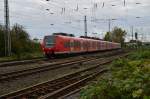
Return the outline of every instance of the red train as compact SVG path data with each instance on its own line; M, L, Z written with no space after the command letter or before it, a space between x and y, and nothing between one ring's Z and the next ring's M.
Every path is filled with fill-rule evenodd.
M108 50L117 49L121 48L120 44L118 43L111 42L99 40L87 38L79 38L71 36L66 36L58 34L54 34L56 35L45 36L41 44L44 54L48 57L49 57L60 54L66 54L81 53L90 52L101 51Z

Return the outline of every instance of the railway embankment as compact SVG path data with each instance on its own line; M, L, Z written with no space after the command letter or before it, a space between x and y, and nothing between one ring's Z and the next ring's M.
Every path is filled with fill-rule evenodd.
M110 66L111 68L111 70L98 78L98 79L91 84L90 84L80 91L80 99L150 99L150 51L149 49L145 50L146 49L140 49L129 54L129 56L125 58L121 58L114 61L112 63Z

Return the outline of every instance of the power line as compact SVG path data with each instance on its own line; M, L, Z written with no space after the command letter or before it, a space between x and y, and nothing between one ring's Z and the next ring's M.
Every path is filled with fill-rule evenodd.
M68 5L72 5L70 4L73 0L64 6L67 7L67 10L69 8L69 10L67 14L69 13L69 15L67 17L69 17L69 19L67 18L71 22L71 21L74 21L72 19L74 19L74 15L71 14L74 14L72 8L70 8L71 6ZM59 2L59 0L56 0L54 1L54 0L53 1L50 1L50 5L52 5L53 6L53 8L55 8L59 6L61 8L63 7L63 4L61 2ZM81 5L81 0L80 3L78 2L78 9L80 9L81 6L80 5ZM83 13L83 8L82 11L81 10L78 10L80 14L78 14L79 15L82 14L83 15L82 13ZM41 8L45 8L45 2L44 5L40 4ZM88 16L89 17L90 15L92 16L91 14L93 14L94 17L96 17L96 16L94 16L94 14L93 13L95 13L94 11L93 13L89 13L89 16ZM93 2L93 5L95 3L96 0L93 0L94 2ZM51 2L54 2L54 4L51 4ZM90 10L90 12L92 12L93 10ZM39 16L39 14L35 14L37 16L38 15ZM109 3L107 1L104 2ZM88 9L91 9L91 8L88 8ZM31 19L34 19L34 18L31 18ZM111 0L112 3L112 0ZM57 1L55 2L55 1ZM44 10L46 10L44 9ZM98 13L96 12L96 13ZM71 18L73 18L71 19ZM75 0L74 0L75 1ZM121 1L121 0L120 1ZM63 1L62 1L63 2ZM46 4L47 5L47 4ZM61 9L60 10L61 10ZM56 11L56 10L55 10ZM58 11L58 10L57 10ZM89 11L89 10L88 11ZM19 12L20 13L20 12ZM24 13L24 12L23 13ZM31 14L30 14L31 15ZM30 16L29 16L30 17ZM45 17L45 16L44 16ZM38 17L37 17L38 18Z

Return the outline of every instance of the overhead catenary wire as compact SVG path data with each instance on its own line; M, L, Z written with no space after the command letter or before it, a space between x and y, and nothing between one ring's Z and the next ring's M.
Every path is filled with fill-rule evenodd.
M30 6L31 5L26 5L30 7L32 11L38 10L40 12L34 13L28 13L27 11L23 11L19 14L14 14L10 15L12 16L14 20L18 19L20 15L20 20L22 19L26 20L27 19L29 23L30 22L35 24L35 22L41 22L41 19L42 13L45 21L49 21L51 25L51 18L54 18L57 14L58 22L54 23L56 24L65 25L61 27L63 27L66 25L71 28L72 28L71 25L76 28L80 28L82 30L81 26L76 25L78 24L83 24L83 19L82 19L85 13L87 14L88 20L90 23L88 25L92 28L90 30L90 32L95 28L100 28L105 27L98 23L99 22L95 19L106 19L109 17L107 16L113 17L113 15L109 14L109 11L105 13L104 11L105 10L109 9L107 8L111 8L113 9L113 7L110 6L112 5L116 5L114 8L115 9L122 6L125 7L122 5L124 0L102 0L104 1L92 0L87 1L85 0L75 0L67 1L68 4L65 4L65 1L67 0L62 1L58 0L50 0L50 2L48 4L44 2L47 0L38 0L43 2L39 3L37 3L37 0L32 8ZM125 26L131 23L126 22L131 20L129 20L121 22L120 22L120 26L127 27ZM126 4L125 8L129 7L127 6L130 5L135 5L135 3L130 1L126 0ZM64 8L62 7L66 7L65 12L65 14L61 15L61 8ZM16 2L21 3L22 1L17 1L9 0L14 3ZM91 19L90 19L92 16L95 21L94 22L90 22ZM23 1L30 3L29 2L33 3L35 2L30 1ZM83 8L87 6L88 9L87 10L83 9ZM139 6L143 7L149 5L140 5ZM124 17L125 19L129 18L128 15L124 15L128 17ZM49 27L44 24L41 26L45 27ZM46 11L47 8L51 9L48 11ZM31 16L32 17L31 20L28 20ZM51 12L55 14L52 15L50 14ZM94 2L92 4L88 3L90 2ZM127 11L126 14L131 13ZM104 7L102 9L102 7L104 3ZM95 25L95 27L91 27L91 26ZM83 2L81 1L85 1L84 5ZM37 27L42 25L40 25L36 24L38 26ZM79 21L77 23L77 20L81 20ZM74 3L74 6L71 4ZM101 12L104 12L104 13L101 14ZM81 16L82 17L77 17L77 16ZM119 20L117 21L122 21L123 20ZM36 26L32 26L32 27L36 27ZM20 23L23 22L22 20ZM120 17L122 17L121 14ZM102 22L101 20L100 24ZM71 24L68 23L71 22ZM77 1L76 3L74 2ZM77 10L74 9L79 9ZM142 4L142 1L141 2ZM64 2L64 5L63 3ZM94 9L96 10L93 10ZM61 23L62 22L64 23Z
M25 15L21 15L24 17L29 17L27 18L32 17L35 18L33 16ZM39 18L41 17L37 17L37 19ZM15 14L17 15L19 14ZM14 15L13 17L15 17ZM18 16L18 17L19 17L20 16ZM60 24L60 23L59 22L59 24ZM78 29L79 29L79 28L78 27Z

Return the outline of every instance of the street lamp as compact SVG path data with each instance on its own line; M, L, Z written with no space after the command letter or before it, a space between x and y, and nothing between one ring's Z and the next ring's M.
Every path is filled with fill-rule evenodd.
M55 24L50 24L52 26Z
M135 17L138 18L142 18L140 17Z
M137 4L142 4L137 2L136 4L139 5Z
M85 7L84 9L89 9Z
M50 14L55 14L51 12Z
M113 6L117 6L115 5L110 5Z
M48 11L51 9L46 9Z

